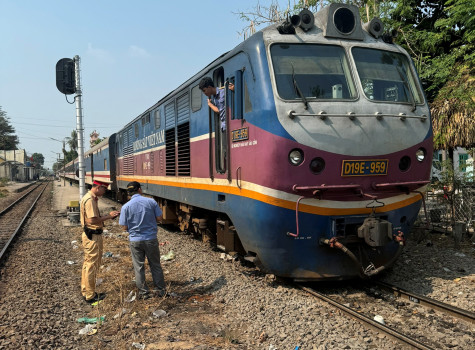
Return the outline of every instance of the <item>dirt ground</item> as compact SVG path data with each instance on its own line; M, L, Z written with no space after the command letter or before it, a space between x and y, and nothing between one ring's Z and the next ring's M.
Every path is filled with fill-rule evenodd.
M214 286L206 285L194 286L194 279L183 273L183 266L174 261L163 261L162 265L167 285L168 295L164 298L156 296L146 300L126 301L130 293L136 295L134 275L128 242L119 225L112 225L109 221L104 242L103 268L99 277L103 282L98 286L98 290L107 292L107 297L95 307L85 306L89 317L98 317L105 314L107 322L98 328L97 334L83 340L100 348L106 346L128 349L133 343L136 348L146 344L146 349L196 349L198 345L204 348L231 349L237 340L233 338L234 331L223 329L221 318L221 308L212 307L209 302L214 296L209 292ZM162 257L179 244L162 239L160 248ZM170 227L170 231L160 229L159 237L177 239L179 234ZM81 232L80 228L71 229L77 241L80 242ZM150 287L152 280L148 265L146 263L146 279ZM160 316L160 310L166 311L166 315ZM75 271L80 275L80 264ZM224 300L220 305L225 308ZM205 245L202 241L196 243Z

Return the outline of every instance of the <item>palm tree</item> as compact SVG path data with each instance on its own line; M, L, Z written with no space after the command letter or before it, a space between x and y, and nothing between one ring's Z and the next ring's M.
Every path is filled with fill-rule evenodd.
M78 139L76 130L73 130L70 137L66 137L70 150L77 152L78 146Z

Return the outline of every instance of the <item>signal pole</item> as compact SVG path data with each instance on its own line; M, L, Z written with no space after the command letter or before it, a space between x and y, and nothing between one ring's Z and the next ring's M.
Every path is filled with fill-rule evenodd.
M82 94L80 82L80 58L77 54L74 58L75 70L76 96L75 95L76 109L76 130L78 137L78 147L79 169L79 202L82 198L86 193L85 180L85 172L84 149L84 131L83 124L82 107L81 100Z

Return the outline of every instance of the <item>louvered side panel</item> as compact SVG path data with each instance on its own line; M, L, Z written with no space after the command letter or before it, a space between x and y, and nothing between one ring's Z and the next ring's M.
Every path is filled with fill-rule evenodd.
M169 176L175 176L176 174L176 166L175 143L175 130L174 128L172 129L166 130L165 136L166 150L165 160L166 166L166 175Z
M191 176L191 170L190 163L191 165L190 154L190 125L189 120L190 116L189 101L189 95L185 94L177 99L177 142L178 146L177 149L177 153L178 163L177 161L178 175L181 176Z
M179 125L188 122L190 113L189 108L189 96L190 95L187 94L183 95L177 99L177 124Z
M124 145L123 152L123 174L126 175L133 175L134 171L133 148L133 132L132 128L130 128L123 134L124 138L123 145Z
M191 176L190 157L190 147L189 126L189 122L184 123L178 126L177 134L178 138L178 151L177 149L178 157L178 176Z
M174 101L165 106L165 144L166 152L165 156L166 176L176 176L176 161L175 138L175 131L176 119L175 108Z

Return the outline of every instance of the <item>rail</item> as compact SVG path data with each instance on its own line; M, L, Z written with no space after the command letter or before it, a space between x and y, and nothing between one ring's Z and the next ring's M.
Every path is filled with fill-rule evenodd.
M453 316L457 318L462 319L473 324L475 323L475 313L465 310L456 307L421 295L407 291L399 287L384 282L378 281L372 282L382 289L391 292L398 297L402 297L410 301L421 305L441 312L448 315Z
M414 348L424 350L429 350L434 348L425 345L414 339L380 323L371 319L370 318L359 313L355 310L340 303L328 297L323 294L318 292L311 288L303 286L304 285L296 284L299 288L316 297L334 306L353 317L357 320L363 323L377 331L381 331L399 341L413 347Z
M2 211L0 213L0 260L2 259L8 248L30 214L38 200L41 196L49 183L48 181L37 186L28 192ZM32 195L34 199L29 202L25 200L32 198ZM28 208L20 207L24 204ZM37 193L39 194L35 197L33 196ZM15 229L11 232L12 227ZM19 209L16 212L15 209ZM43 188L39 187L43 186Z

